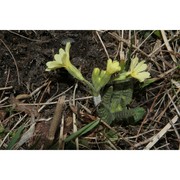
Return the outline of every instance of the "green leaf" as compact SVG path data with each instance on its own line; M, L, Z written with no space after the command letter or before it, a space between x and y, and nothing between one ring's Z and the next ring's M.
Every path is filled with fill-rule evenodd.
M136 107L138 108L130 109L123 109L122 111L118 112L115 113L115 117L117 121L127 120L128 121L129 119L129 123L131 118L135 123L142 119L145 114L146 110L145 112L144 108L140 107Z
M146 112L144 108L140 107L135 108L133 109L134 111L133 115L135 123L136 122L137 122L142 119Z
M127 108L124 109L121 111L114 113L116 121L118 122L119 121L128 120L132 118L133 118L133 113L134 113L133 109L125 109Z
M21 134L24 129L24 125L20 126L14 135L11 140L8 144L7 150L9 150L13 149L13 148L17 142L20 138Z
M142 88L143 88L151 84L157 80L157 78L152 78L150 79L146 79L143 83L143 84L139 86Z
M93 129L99 124L100 120L101 119L96 119L98 120L95 120L92 122L88 124L82 128L80 129L76 132L67 137L67 138L63 141L67 143L68 142L72 140L85 134Z
M102 104L104 104L108 107L110 108L111 96L112 98L113 90L113 86L110 86L104 95L102 99Z
M99 108L98 111L99 116L107 123L110 124L114 121L116 116L115 114L121 112L120 115L124 113L120 111L124 111L125 108L126 110L126 106L131 103L132 99L133 90L128 88L128 89L119 90L119 88L116 88L116 90L114 90L113 86L110 86L106 92L105 93L102 99L102 103ZM119 118L121 119L125 119L126 118ZM124 117L124 115L122 116ZM129 118L129 115L128 116Z
M98 110L98 114L100 118L106 122L107 124L111 124L114 120L115 118L114 113L111 113L109 108L104 105L102 105Z
M155 32L154 30L154 35L155 35L159 38L161 39L162 38L161 31L160 30L156 30Z
M119 100L119 102L122 107L126 107L126 105L130 104L132 100L132 98L133 90L131 89L127 89L125 90L117 90L113 92L112 101L112 102L117 100L118 98Z

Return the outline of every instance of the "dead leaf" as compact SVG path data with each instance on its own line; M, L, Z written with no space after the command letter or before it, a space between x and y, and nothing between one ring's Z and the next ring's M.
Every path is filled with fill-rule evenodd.
M39 113L38 114L38 110L36 106L30 106L26 104L23 103L17 99L12 95L10 97L10 103L12 104L13 108L14 109L19 112L24 112L30 116L33 117L38 117Z

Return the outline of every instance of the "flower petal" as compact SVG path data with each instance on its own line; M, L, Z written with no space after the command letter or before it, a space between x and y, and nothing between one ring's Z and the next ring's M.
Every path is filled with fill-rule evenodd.
M130 69L132 72L133 70L136 66L137 65L139 60L138 57L135 57L135 58L131 60Z
M69 54L71 45L70 42L67 42L66 44L65 51L67 55L67 58L70 59L70 58Z
M118 61L114 60L116 61L112 61L111 59L108 59L107 64L106 72L111 75L121 70L121 68Z
M62 54L55 54L54 57L55 61L56 61L60 64L62 64Z
M64 54L65 52L61 47L59 50L59 54Z
M46 71L54 70L55 69L63 67L64 66L56 61L50 61L46 63L47 68Z
M134 76L133 77L137 79L141 82L143 82L145 79L150 78L150 73L148 72L142 72L140 73L139 73Z
M142 61L139 63L138 64L134 69L134 71L139 72L145 71L147 68L147 64L144 64L145 61Z

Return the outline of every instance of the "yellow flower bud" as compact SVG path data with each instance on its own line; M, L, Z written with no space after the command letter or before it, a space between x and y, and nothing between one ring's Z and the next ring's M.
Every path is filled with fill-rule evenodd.
M118 61L114 60L116 61L112 61L111 59L108 59L107 64L106 72L111 75L115 73L120 71L121 69L121 68Z

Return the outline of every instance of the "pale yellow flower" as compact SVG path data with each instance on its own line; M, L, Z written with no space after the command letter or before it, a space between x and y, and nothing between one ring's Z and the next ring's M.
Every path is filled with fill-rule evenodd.
M132 76L132 77L137 79L141 82L143 82L145 79L150 78L150 73L145 71L147 68L147 64L143 63L146 61L143 61L139 62L139 60L136 56L135 58L131 60L130 70L128 71L126 75L128 75Z
M111 75L115 73L120 71L121 69L121 68L118 61L114 60L116 61L112 61L111 59L108 59L107 64L106 72Z
M71 46L69 42L66 45L65 52L61 47L59 50L59 54L55 54L54 56L54 60L52 61L47 62L46 64L47 68L46 71L49 71L64 67L65 68L69 68L67 67L71 66L71 63L69 59L69 54L70 46Z
M55 54L54 56L54 60L52 61L50 61L46 63L47 67L46 71L49 71L64 67L71 75L81 81L85 80L84 79L84 78L81 73L76 67L72 65L70 61L70 57L69 53L71 45L69 41L66 45L65 50L65 52L61 47L59 50L59 54Z

